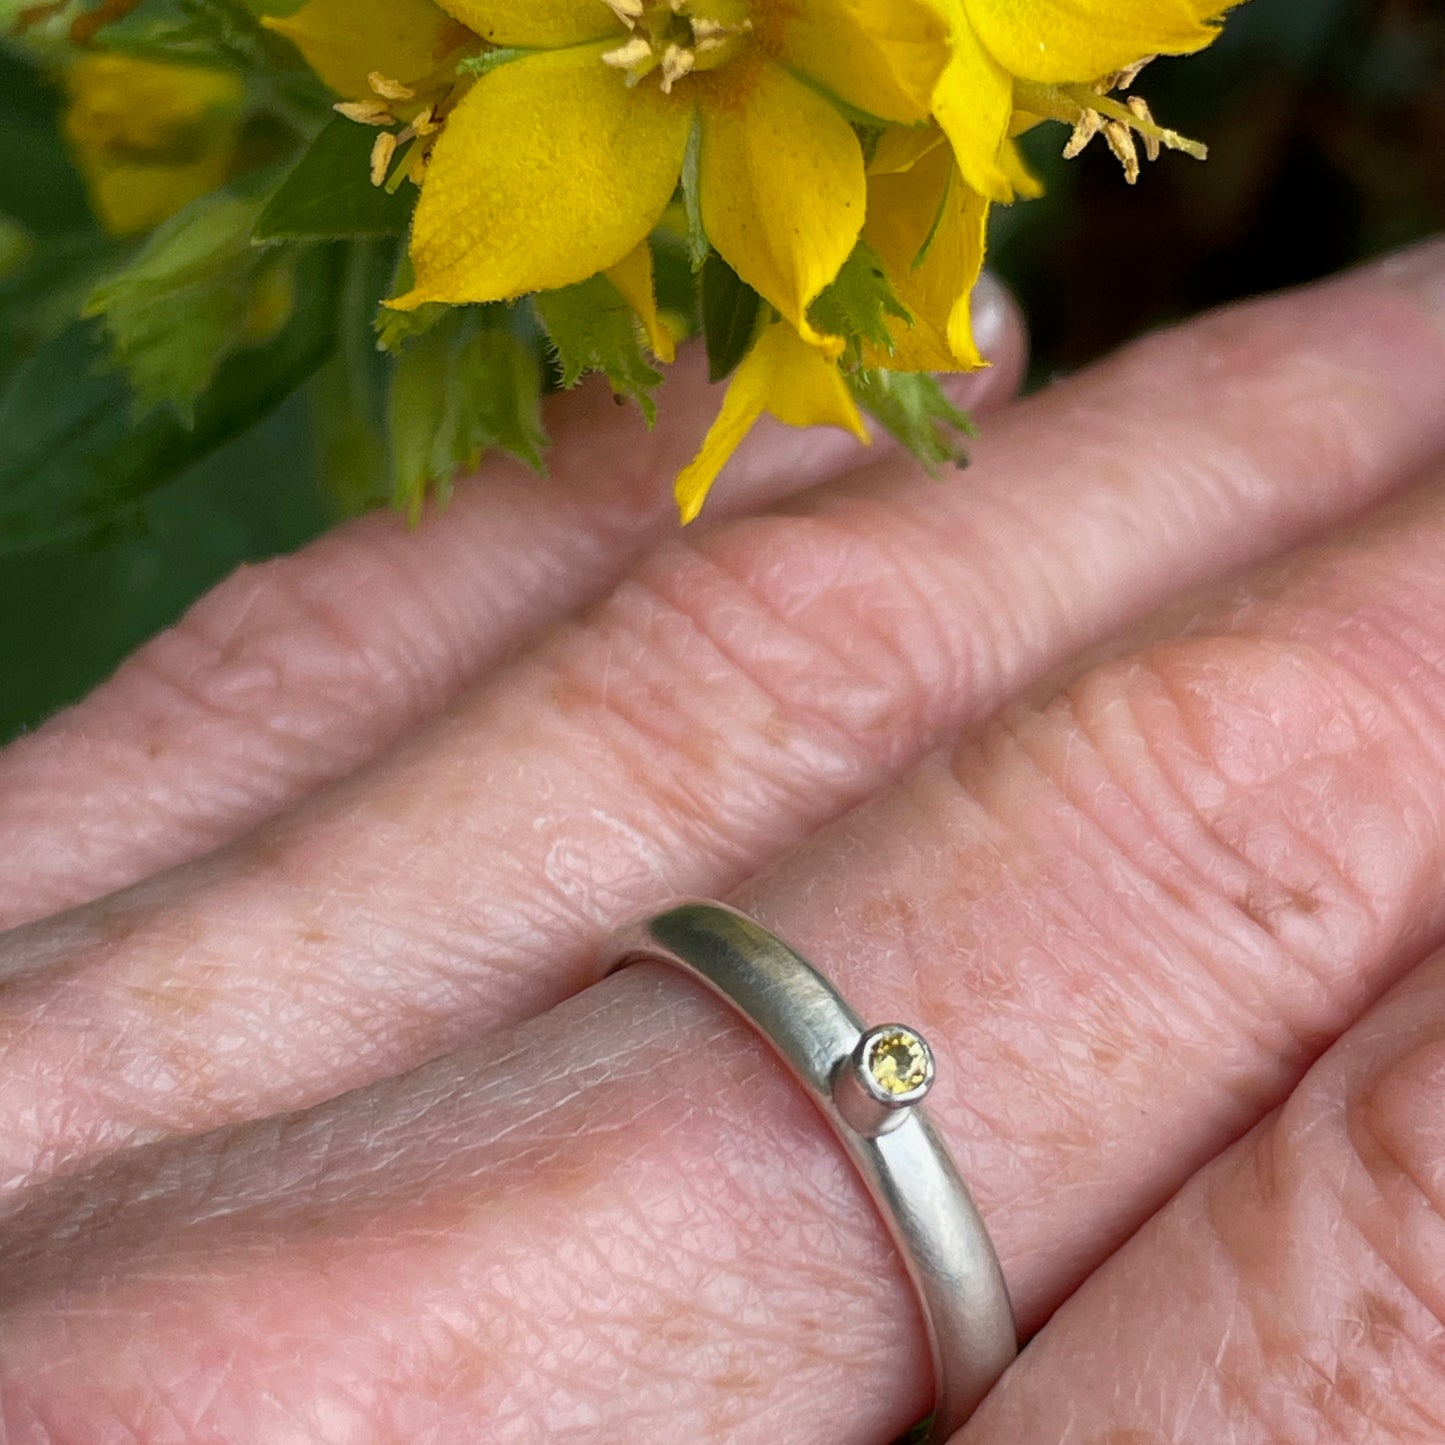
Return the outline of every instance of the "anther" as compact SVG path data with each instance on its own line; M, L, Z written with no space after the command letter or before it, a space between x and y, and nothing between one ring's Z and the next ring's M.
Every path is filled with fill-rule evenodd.
M377 136L371 152L370 169L371 184L375 187L382 187L385 183L398 146L398 138L394 133L384 131Z
M379 72L373 71L368 75L368 82L374 93L386 100L410 100L415 98L416 92L398 81L390 78Z

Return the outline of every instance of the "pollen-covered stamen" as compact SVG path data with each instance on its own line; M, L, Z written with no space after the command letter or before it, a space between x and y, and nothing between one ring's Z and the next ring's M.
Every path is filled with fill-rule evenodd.
M390 126L397 123L397 119L388 105L381 101L337 102L332 108L344 117L360 124L376 126Z
M373 145L370 158L371 184L394 191L407 179L420 185L431 149L448 116L474 80L457 62L455 50L431 75L406 83L378 71L369 73L368 82L374 98L337 102L332 109L351 121L382 129Z
M1103 122L1102 131L1109 149L1123 168L1126 182L1131 185L1136 183L1140 174L1140 163L1133 135L1127 126L1116 120L1107 120Z
M745 0L603 0L631 33L623 44L603 54L604 63L623 72L630 87L657 71L661 90L669 94L675 84L687 75L716 68L732 57L744 42L752 27Z
M377 71L372 71L368 77L368 83L375 94L382 99L390 101L408 101L417 98L415 90Z
M398 147L398 136L390 131L384 131L377 136L372 148L370 160L370 175L371 183L375 188L385 184Z
M1147 103L1140 96L1129 96L1126 102L1127 107L1139 123L1138 132L1144 143L1146 156L1149 161L1157 161L1161 153L1162 143L1157 134Z
M1207 147L1157 123L1143 98L1133 94L1120 101L1110 92L1128 89L1152 57L1103 78L1091 86L1075 85L1052 86L1020 81L1016 83L1016 103L1023 110L1071 124L1072 132L1062 154L1068 160L1076 157L1100 134L1123 167L1127 181L1133 185L1140 175L1139 142L1150 161L1156 160L1164 149L1178 150L1202 160L1207 156Z

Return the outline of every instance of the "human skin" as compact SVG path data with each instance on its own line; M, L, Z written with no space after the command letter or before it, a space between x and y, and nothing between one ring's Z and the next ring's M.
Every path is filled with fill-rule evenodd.
M9 1445L570 1442L883 1443L929 1408L927 1349L898 1259L835 1143L782 1069L723 1007L659 964L594 980L607 931L677 892L729 896L818 961L867 1019L907 1019L931 1038L942 1062L931 1109L990 1225L1030 1348L957 1439L970 1445L1440 1441L1445 1426L1445 959L1445 528L1445 243L1314 288L1197 320L988 418L972 470L940 486L894 455L800 454L796 438L762 437L729 516L673 535L655 503L704 406L687 398L640 457L588 395L562 407L559 521L503 467L464 486L458 510L413 533L376 518L224 588L93 697L0 757L0 850L11 860L0 952L0 1437ZM591 502L600 428L618 454L616 489ZM1017 330L999 320L1000 386L1017 372Z

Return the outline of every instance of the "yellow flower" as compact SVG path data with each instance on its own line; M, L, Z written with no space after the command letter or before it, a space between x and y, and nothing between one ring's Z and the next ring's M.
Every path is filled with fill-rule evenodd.
M990 200L1038 193L1013 138L1046 117L1074 125L1070 154L1101 132L1134 177L1136 133L1147 147L1193 144L1157 127L1137 96L1123 104L1111 98L1153 54L1195 51L1215 38L1214 18L1231 0L481 0L311 0L289 19L267 22L290 37L341 96L344 115L383 128L372 162L377 181L406 173L422 185L409 251L416 285L390 306L507 301L607 275L639 318L657 356L672 360L672 339L657 316L649 238L682 182L708 242L781 318L767 322L731 378L722 408L696 459L677 479L678 508L691 521L727 459L759 416L769 412L790 425L836 425L867 441L849 377L838 364L917 372L985 366L971 334L970 297L982 265ZM808 313L863 236L909 316L884 315L889 339L823 335Z
M971 189L996 200L1011 200L1017 187L1008 146L1016 109L1076 123L1087 108L1079 92L1134 69L1157 54L1187 54L1207 46L1219 33L1213 22L1234 0L930 0L950 22L952 58L933 96L933 112L951 141L961 173ZM1159 131L1144 113L1107 102L1104 108L1122 126L1143 129L1148 143L1179 141L1172 133Z
M982 269L989 202L965 183L940 129L886 132L869 167L868 210L863 236L883 261L895 293L911 314L912 324L889 317L892 351L865 344L862 357L866 365L911 371L951 371L986 366L973 340L969 297Z
M866 445L870 440L857 406L836 363L817 348L805 343L787 321L768 324L731 379L721 408L696 459L678 476L674 489L682 522L688 523L696 518L718 473L757 420L766 412L792 427L830 425L849 431Z
M446 0L444 8L491 45L525 52L487 72L450 117L430 159L411 244L417 287L393 304L494 301L568 285L616 265L643 243L674 194L696 126L698 197L704 231L719 253L806 338L837 355L842 341L820 337L807 320L808 307L850 254L863 224L866 190L862 150L853 129L829 95L881 119L917 124L927 119L932 88L946 60L942 19L920 0L535 0Z
M92 54L79 59L65 73L69 102L64 130L88 187L93 207L107 229L121 236L153 228L190 202L222 185L231 168L240 130L242 87L237 78L217 70L161 63L115 54Z

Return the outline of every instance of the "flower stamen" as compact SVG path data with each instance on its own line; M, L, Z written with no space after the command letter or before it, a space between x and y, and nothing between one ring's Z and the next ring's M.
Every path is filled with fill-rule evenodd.
M677 82L693 72L715 69L733 56L752 27L743 0L603 0L630 32L623 44L601 56L605 64L624 72L628 86L634 86L655 71L660 71L660 89L668 95Z
M1164 149L1179 150L1199 160L1208 156L1206 146L1156 123L1144 98L1131 94L1121 102L1110 93L1129 89L1152 56L1091 85L1047 85L1020 81L1015 84L1018 103L1021 109L1070 124L1073 128L1062 154L1068 160L1076 157L1100 134L1123 168L1127 182L1134 185L1140 174L1139 143L1147 160L1156 161Z
M368 83L375 94L382 99L392 101L405 101L417 98L415 90L374 70L368 77Z
M395 191L405 179L420 184L431 149L448 116L472 82L472 77L451 61L429 75L408 84L375 70L368 75L368 83L376 98L335 102L333 111L354 122L383 129L372 146L369 169L372 185Z

